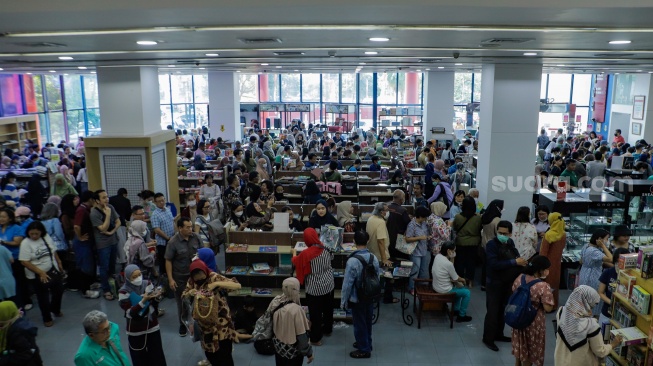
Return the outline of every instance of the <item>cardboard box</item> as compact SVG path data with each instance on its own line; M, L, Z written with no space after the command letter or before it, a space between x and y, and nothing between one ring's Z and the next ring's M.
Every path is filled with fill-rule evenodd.
M637 268L639 254L637 253L629 253L627 254L622 254L619 256L618 263L618 268L622 270L627 269L633 268Z
M617 280L617 293L629 299L632 293L632 289L636 283L636 278L635 274L630 272L630 270L619 270Z
M631 305L641 314L648 314L649 310L650 300L650 294L640 286L636 285L633 288L630 298Z

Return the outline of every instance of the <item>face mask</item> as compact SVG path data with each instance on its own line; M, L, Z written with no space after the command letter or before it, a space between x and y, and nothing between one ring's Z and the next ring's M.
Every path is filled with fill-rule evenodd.
M144 237L147 235L147 231L145 231L141 233L141 236Z
M614 136L618 136L617 132L616 134L615 132Z
M244 212L242 211L238 212L235 212L235 216L237 217L241 217L242 216Z
M455 258L456 256L456 252L453 252L452 254L447 257L451 258Z
M192 201L188 201L187 204L190 207L195 207L197 202L193 200Z
M206 280L207 279L203 279L201 280L196 280L194 281L196 285L201 286L203 286L205 284Z
M133 280L131 280L131 283L136 286L141 286L143 281L143 277L141 274L140 276Z
M265 170L266 169L268 165L267 164L263 164L262 166Z
M388 219L390 214L390 213L391 212L387 211L384 216L386 220L387 219Z
M507 243L509 238L508 236L500 234L499 235L498 233L497 238L501 243Z

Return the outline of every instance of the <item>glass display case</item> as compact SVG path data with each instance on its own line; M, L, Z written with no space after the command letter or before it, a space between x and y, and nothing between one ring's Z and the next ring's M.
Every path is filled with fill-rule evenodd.
M653 180L643 180L621 179L615 181L613 187L611 188L616 196L624 200L627 204L627 210L625 218L626 223L630 228L632 232L631 241L634 245L642 245L653 244Z

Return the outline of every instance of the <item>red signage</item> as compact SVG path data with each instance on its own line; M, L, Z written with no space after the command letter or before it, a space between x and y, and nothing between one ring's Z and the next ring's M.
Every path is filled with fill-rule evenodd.
M605 115L607 95L608 77L606 74L597 74L595 80L593 88L592 121L602 123L605 121Z
M557 184L557 200L560 201L564 201L566 198L567 186L567 182L565 181L558 181Z

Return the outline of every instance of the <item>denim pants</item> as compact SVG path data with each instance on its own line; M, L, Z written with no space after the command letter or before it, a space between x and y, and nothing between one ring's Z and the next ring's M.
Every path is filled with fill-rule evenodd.
M358 351L369 353L372 349L372 330L374 306L374 303L357 303L349 302L349 307L352 312L352 316L355 340L356 340Z
M418 256L412 255L411 259L413 263L413 268L411 272L411 276L409 280L409 290L414 290L414 281L416 278L425 279L429 279L429 265L431 257L430 253L427 253L423 256Z
M111 292L111 288L109 282L110 277L115 274L116 261L117 255L117 245L110 245L110 246L103 248L97 250L98 259L100 272L100 280L103 292Z
M455 287L449 293L455 293L456 297L454 304L454 311L459 311L459 315L462 317L466 316L467 310L470 300L470 289L463 287L459 288Z

